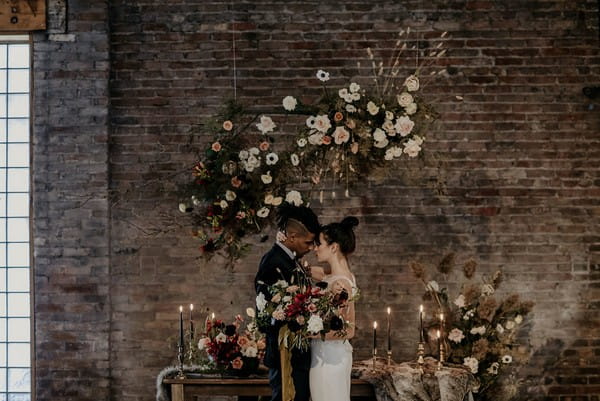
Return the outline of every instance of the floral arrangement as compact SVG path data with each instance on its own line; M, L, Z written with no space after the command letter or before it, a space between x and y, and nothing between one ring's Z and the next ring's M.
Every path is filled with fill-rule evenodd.
M288 333L285 342L288 349L300 349L305 350L309 348L311 338L317 335L323 336L330 331L335 331L336 336L344 337L349 324L341 315L341 310L349 303L349 295L345 289L333 290L324 282L317 283L315 287L309 287L304 288L297 285L290 285L284 280L280 280L269 287L270 299L260 292L256 299L256 304L258 313L257 321L262 330L271 325L273 319L283 325L287 325Z
M367 85L354 79L332 91L327 85L331 78L329 72L317 70L316 79L323 84L323 95L313 103L304 103L297 97L291 95L283 97L282 108L274 114L307 115L307 119L297 130L291 143L278 148L274 145L279 123L261 112L249 118L250 111L230 102L219 115L204 127L214 135L206 150L192 169L192 179L182 189L179 210L194 217L194 235L201 241L200 250L209 256L222 249L232 260L242 256L249 247L243 240L246 235L259 233L272 222L274 208L285 201L298 205L309 202L314 191L318 190L320 203L324 202L323 189L329 178L332 185L343 183L348 197L350 185L367 176L374 168L404 157L413 158L420 154L430 125L437 116L432 108L423 101L420 95L424 85L421 72L446 52L442 49L445 31L427 56L422 58L423 63L406 76L401 76L404 51L409 51L402 37L407 36L411 30L402 30L389 63L376 62L371 50L367 49L372 68L372 78ZM429 79L446 70L434 71L425 78Z
M498 295L497 291L502 281L502 271L496 271L491 278L481 278L477 283L474 279L477 264L473 259L464 264L462 272L467 281L461 287L460 291L456 297L451 298L446 288L441 288L437 281L428 278L425 266L417 262L411 262L411 268L415 276L422 281L426 289L425 298L432 301L437 309L447 317L440 321L437 315L429 322L430 329L441 329L447 336L442 343L448 354L447 362L465 365L474 375L478 381L478 387L474 390L477 400L491 400L498 396L498 391L503 391L508 398L515 395L516 387L506 385L518 366L528 361L529 351L526 347L517 343L519 332L527 315L533 306L532 302L520 300L519 294L511 294L502 299ZM447 254L437 266L437 272L445 275L451 272L454 265L454 254Z
M241 374L248 374L256 371L264 355L265 343L264 335L259 331L254 321L254 308L248 308L246 313L250 316L251 321L247 323L244 329L242 329L242 324L245 320L238 314L232 323L226 324L223 320L212 318L206 320L206 325L204 335L198 340L198 350L206 354L209 360L216 369L237 372Z
M269 135L277 128L271 117L261 116L257 124L255 119L245 124L231 122L244 114L243 110L235 104L229 104L223 112L220 126L214 129L216 136L210 146L206 151L203 160L196 163L192 171L192 182L182 188L182 195L185 199L179 206L180 211L192 215L194 224L193 235L201 241L200 250L208 256L221 249L234 260L241 257L249 246L241 241L246 235L259 232L272 221L273 209L285 201L299 205L303 203L301 193L295 190L285 190L289 179L285 171L290 162L283 157L284 153L272 151L273 138ZM260 132L257 136L244 134L253 123Z

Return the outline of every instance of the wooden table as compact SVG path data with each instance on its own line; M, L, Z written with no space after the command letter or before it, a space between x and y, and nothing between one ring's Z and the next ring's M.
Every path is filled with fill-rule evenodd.
M249 397L270 396L271 392L267 378L191 378L181 379L169 378L163 380L163 384L171 386L171 401L194 401L197 397L214 395L244 397L245 400ZM353 400L375 400L374 390L372 386L369 382L359 379L352 379L351 396Z

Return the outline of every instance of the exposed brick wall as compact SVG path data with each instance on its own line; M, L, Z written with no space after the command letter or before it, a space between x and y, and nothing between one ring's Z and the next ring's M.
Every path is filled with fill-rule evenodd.
M100 1L95 3L69 1L69 33L49 39L45 33L36 33L33 38L33 53L34 85L32 157L33 239L35 295L35 393L32 400L96 400L109 398L109 315L110 305L109 282L109 209L108 198L109 74L108 7Z
M409 258L437 262L445 251L455 251L462 259L475 255L484 274L502 268L507 276L502 288L517 291L537 303L525 337L535 351L519 399L597 401L600 393L600 244L599 225L600 107L582 95L582 87L600 84L600 59L598 55L598 3L594 1L360 1L234 2L226 1L111 1L109 9L70 4L69 30L76 42L49 42L36 35L36 95L34 140L37 368L38 399L53 399L52 391L60 391L59 380L65 380L73 399L86 399L88 392L111 393L111 400L151 400L155 374L174 359L165 339L176 332L176 306L193 302L199 309L210 308L226 316L241 312L254 299L251 283L260 255L270 244L260 244L232 270L220 268L218 260L203 262L177 213L173 190L208 138L201 130L203 118L212 114L224 99L232 96L232 20L236 21L237 98L246 104L277 105L285 94L316 96L319 90L313 74L322 67L335 76L350 76L365 80L369 71L356 69L356 60L366 61L365 47L373 48L376 55L389 54L400 28L411 26L422 33L419 46L443 31L449 31L448 54L442 61L450 73L429 84L426 91L441 117L428 137L424 159L405 163L350 194L316 208L326 222L350 213L360 217L358 250L352 261L363 295L358 308L358 337L353 341L357 358L367 357L370 321L383 318L385 307L391 304L399 327L394 342L396 360L408 360L415 354L415 312L422 289L406 268ZM110 144L107 148L108 117L110 113ZM63 371L53 379L50 370Z

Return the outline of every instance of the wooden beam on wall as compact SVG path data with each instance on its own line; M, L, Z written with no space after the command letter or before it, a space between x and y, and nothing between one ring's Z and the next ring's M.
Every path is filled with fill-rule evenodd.
M26 32L46 29L46 0L0 0L0 33L21 32Z

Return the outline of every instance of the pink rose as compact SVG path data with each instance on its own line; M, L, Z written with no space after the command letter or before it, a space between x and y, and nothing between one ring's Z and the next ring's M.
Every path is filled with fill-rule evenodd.
M218 142L214 142L211 147L211 149L215 152L219 152L221 149L222 148L220 143Z
M238 344L241 348L242 347L246 346L249 342L250 341L247 337L243 336L240 336L238 339Z
M233 370L234 369L239 370L241 369L243 365L243 361L241 357L237 357L231 362Z
M309 304L307 308L309 312L313 313L317 311L317 308L315 304L314 303L310 303L312 304Z
M269 143L265 141L264 141L260 143L259 148L262 151L267 151L269 148Z
M231 131L233 127L233 123L229 120L228 120L223 123L223 129L227 131Z
M290 285L286 290L287 293L294 293L298 291L299 290L299 286L295 285Z
M281 321L285 320L285 312L281 309L277 308L272 314L272 317L277 320Z

